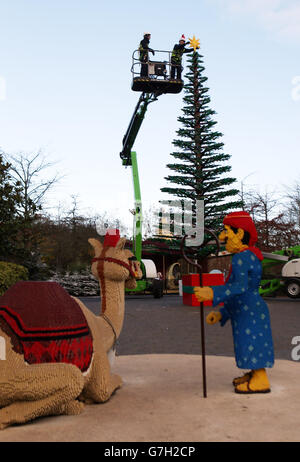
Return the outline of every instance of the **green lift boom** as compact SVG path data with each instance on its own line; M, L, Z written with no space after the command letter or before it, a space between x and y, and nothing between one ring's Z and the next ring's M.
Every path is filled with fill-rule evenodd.
M259 291L262 296L276 296L279 289L284 288L287 295L291 298L300 298L300 245L295 246L270 253L263 252L264 259L262 263L263 274Z
M145 265L142 260L142 223L143 219L142 214L142 205L140 183L139 178L137 156L136 152L131 150L143 121L149 104L157 100L160 93L149 93L143 92L140 97L136 106L126 133L123 139L123 148L120 154L122 160L122 164L126 167L130 166L132 170L135 208L133 212L134 216L133 243L133 252L139 262L140 262L143 273L143 278L137 282L137 288L133 290L137 292L148 290L152 291L154 296L158 298L163 295L163 282L157 278L153 271L155 267L154 262L146 262L152 266L152 274L148 277ZM127 289L128 292L132 292L132 290Z
M135 205L134 216L133 250L136 257L141 262L142 252L142 211L141 194L139 178L137 156L136 152L131 150L143 121L149 104L157 100L158 98L157 94L151 94L143 92L140 97L135 109L127 131L123 139L123 149L120 154L123 166L131 166L133 179Z
M136 291L152 290L154 297L160 298L163 294L163 281L158 278L154 261L142 259L142 209L141 194L138 170L137 155L132 149L136 138L145 116L149 104L157 100L160 95L168 93L180 93L183 87L183 81L172 78L170 74L170 69L175 65L171 63L171 51L155 50L155 56L163 56L162 60L153 62L149 61L143 62L143 66L147 67L146 77L141 75L141 63L138 49L132 54L132 90L142 92L137 104L125 135L123 139L123 148L120 154L122 160L122 164L126 167L130 166L132 170L135 206L134 212L133 248L133 252L140 263L144 275L142 280L137 281L137 286Z

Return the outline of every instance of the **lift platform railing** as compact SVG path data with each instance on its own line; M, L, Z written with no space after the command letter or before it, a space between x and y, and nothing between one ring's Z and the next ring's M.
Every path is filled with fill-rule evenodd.
M171 75L171 67L181 67L180 65L172 64L171 59L172 51L160 50L154 50L155 55L153 55L151 51L148 51L148 61L140 61L140 50L134 50L132 57L132 65L131 70L133 79L142 76L142 66L147 66L146 72L149 79L162 80L170 79Z

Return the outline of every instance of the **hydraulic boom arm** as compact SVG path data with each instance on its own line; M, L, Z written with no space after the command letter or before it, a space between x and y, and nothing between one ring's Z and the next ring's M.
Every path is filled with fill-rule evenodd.
M158 96L153 93L142 93L137 104L125 135L123 139L123 149L120 154L120 156L125 166L131 165L131 150L135 141L137 135L144 119L145 114L147 110L148 104L157 100Z
M148 104L157 100L159 95L160 94L148 93L143 92L140 97L135 109L129 125L123 140L123 149L120 154L123 165L132 167L132 171L134 191L135 207L133 212L134 216L133 245L133 251L137 259L141 262L142 252L142 208L140 187L136 152L131 151L147 110Z

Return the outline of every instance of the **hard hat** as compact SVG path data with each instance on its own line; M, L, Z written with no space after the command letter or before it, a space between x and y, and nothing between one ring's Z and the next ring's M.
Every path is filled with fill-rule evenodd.
M181 37L179 40L180 41L185 41L185 36L183 33Z
M151 34L150 32L144 32L144 36L148 35L152 35Z

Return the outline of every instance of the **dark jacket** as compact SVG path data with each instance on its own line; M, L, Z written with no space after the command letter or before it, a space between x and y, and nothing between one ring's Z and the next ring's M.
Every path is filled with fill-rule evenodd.
M150 41L148 38L144 37L144 39L140 42L139 51L139 57L140 61L145 62L149 61L148 60L148 51L153 52L153 48L152 50L149 46Z
M175 44L173 50L171 57L171 62L174 64L180 65L182 61L182 57L184 53L188 53L193 52L193 49L185 49L185 46L189 44L191 42L186 42L186 43L182 45L180 44Z

